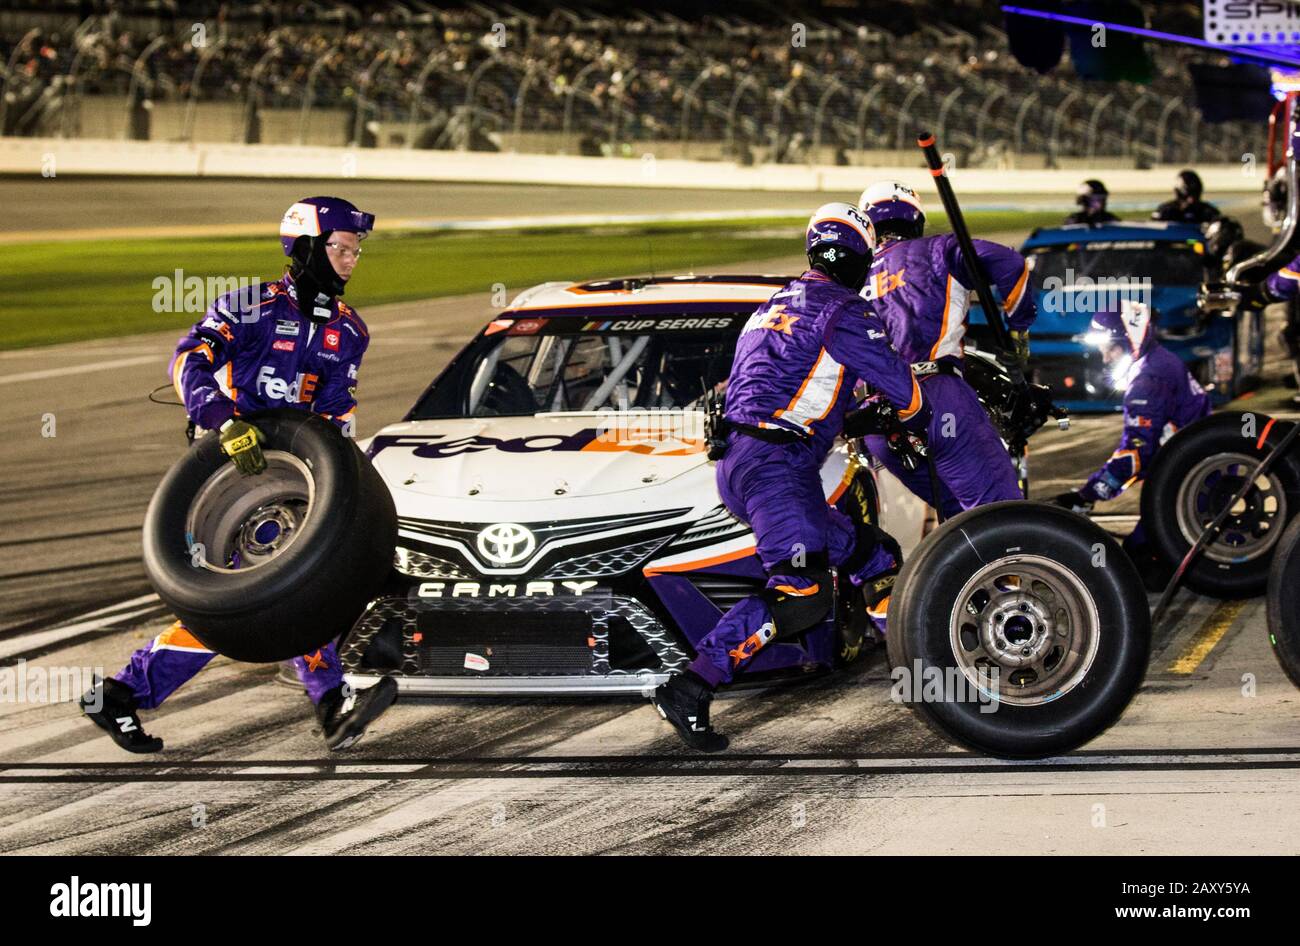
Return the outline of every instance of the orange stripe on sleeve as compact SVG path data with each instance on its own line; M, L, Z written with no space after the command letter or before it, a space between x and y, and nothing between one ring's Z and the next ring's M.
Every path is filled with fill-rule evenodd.
M180 381L182 371L189 357L197 352L203 353L211 364L214 359L213 353L208 343L204 342L194 348L188 349L177 355L173 367L173 385L179 397L184 401L184 395Z
M898 412L898 417L904 421L914 415L920 408L922 399L921 390L914 374L912 380L913 391L911 400L908 407L904 410Z
M1024 291L1027 281L1028 273L1027 260L1024 265L1020 276L1012 290L1004 302L1003 306L1005 311L1009 313L1017 306Z

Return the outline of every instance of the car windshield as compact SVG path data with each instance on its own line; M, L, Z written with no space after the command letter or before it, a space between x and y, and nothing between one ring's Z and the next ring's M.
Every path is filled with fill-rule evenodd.
M585 322L580 319L522 320L503 332L479 335L433 385L412 411L411 419L517 416L548 412L580 412L639 409L698 409L705 392L722 386L729 373L737 335L749 313L701 317L678 316L611 322ZM671 328L701 323L708 328Z
M1149 279L1154 286L1185 285L1199 285L1205 278L1204 257L1199 250L1200 244L1183 242L1135 241L1073 244L1032 249L1027 252L1035 286L1039 289L1078 285L1082 277L1092 280L1138 281ZM1054 283L1044 285L1050 277Z

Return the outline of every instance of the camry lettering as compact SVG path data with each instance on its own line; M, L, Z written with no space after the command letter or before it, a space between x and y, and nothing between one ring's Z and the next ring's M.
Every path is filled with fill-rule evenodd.
M524 583L522 593L518 583L500 584L489 584L485 594L483 582L423 582L416 589L417 596L423 598L475 598L556 596L556 585L576 596L581 596L599 584L594 580L563 580L558 582L550 581L532 581Z

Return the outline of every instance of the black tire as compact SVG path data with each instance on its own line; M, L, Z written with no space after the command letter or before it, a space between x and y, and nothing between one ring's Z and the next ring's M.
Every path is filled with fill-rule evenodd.
M1194 544L1202 527L1218 512L1242 482L1241 472L1265 457L1291 427L1291 422L1274 421L1266 415L1232 410L1204 418L1184 428L1160 448L1141 492L1141 523L1151 547L1170 567L1176 567ZM1268 488L1254 490L1247 498L1244 514L1230 522L1223 535L1188 568L1183 580L1187 587L1201 594L1222 598L1254 597L1264 593L1276 544L1286 525L1300 509L1300 451L1290 450L1273 468L1267 481Z
M1300 688L1300 518L1296 518L1285 530L1277 546L1269 576L1266 601L1269 638L1280 665L1293 684Z
M900 686L900 671L913 684L908 701L925 719L950 738L982 752L1005 758L1037 758L1065 753L1094 739L1119 717L1142 682L1149 654L1150 624L1146 597L1140 577L1117 543L1096 525L1063 509L1029 501L1007 501L979 507L951 519L925 539L902 570L890 606L887 639L897 697L909 696ZM981 659L999 670L995 680L972 680ZM927 685L933 680L948 680L938 697ZM998 664L982 656L997 654Z
M158 595L205 646L234 659L252 662L278 661L308 653L349 630L390 571L396 539L396 515L391 494L377 472L355 444L324 419L294 409L279 409L248 416L264 435L264 450L271 468L261 476L241 478L220 449L217 433L202 438L164 475L144 519L143 550L145 569ZM311 503L302 500L311 482ZM268 517L277 521L261 532Z

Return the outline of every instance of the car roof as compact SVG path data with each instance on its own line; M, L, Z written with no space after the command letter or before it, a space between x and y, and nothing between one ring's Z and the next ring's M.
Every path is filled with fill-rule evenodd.
M682 275L627 277L580 282L547 282L522 291L500 315L504 317L524 315L550 318L569 316L591 318L594 310L623 315L662 314L669 312L714 313L751 310L769 299L773 293L796 277L789 275L728 275Z
M1093 226L1085 224L1073 224L1056 227L1035 229L1025 241L1022 250L1066 244L1086 244L1096 242L1135 241L1152 241L1171 242L1200 241L1204 239L1199 225L1175 222L1151 221L1121 221L1116 223Z

